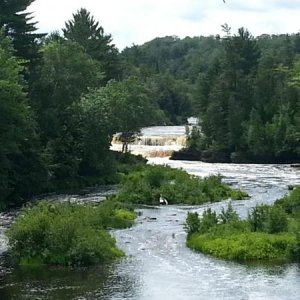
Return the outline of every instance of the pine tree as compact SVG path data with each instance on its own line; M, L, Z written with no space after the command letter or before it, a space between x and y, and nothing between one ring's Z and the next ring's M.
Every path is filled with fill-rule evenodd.
M8 36L12 39L14 47L16 50L16 56L32 62L39 57L38 52L38 45L37 41L45 34L39 34L35 33L37 29L36 26L37 22L32 22L33 17L31 13L25 12L25 11L35 0L5 0L0 2L0 27L4 27L6 36Z
M23 69L21 60L13 56L14 52L10 39L4 36L3 32L0 29L0 63L1 67L0 78L0 167L0 209L8 205L9 200L15 203L21 200L23 196L27 197L33 193L38 192L46 178L46 173L39 154L38 143L38 137L35 131L35 124L33 115L27 102L27 96L24 90L26 86L25 82L21 74Z
M120 75L120 67L118 57L118 51L114 44L112 44L112 38L110 34L105 34L103 27L98 24L94 19L86 9L82 8L73 15L73 19L66 22L65 24L65 28L62 29L65 38L72 41L76 42L81 45L90 56L94 59L100 62L105 73L106 80L114 78L118 78Z

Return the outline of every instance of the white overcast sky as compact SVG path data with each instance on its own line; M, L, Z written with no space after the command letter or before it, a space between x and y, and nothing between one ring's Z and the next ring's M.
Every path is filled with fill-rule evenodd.
M225 4L220 0L36 0L28 9L35 17L39 31L48 33L63 28L66 21L72 18L72 14L82 7L87 9L101 25L106 33L110 33L116 46L121 50L125 47L134 44L139 45L156 37L161 37L169 35L175 35L181 38L188 36L193 36L222 34L221 25L226 23L231 27L233 34L240 27L245 27L255 36L266 33L270 34L277 33L295 33L300 31L300 0L226 0Z

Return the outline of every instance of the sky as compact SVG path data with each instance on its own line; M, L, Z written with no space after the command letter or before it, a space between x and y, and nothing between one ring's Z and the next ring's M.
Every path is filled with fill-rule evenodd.
M86 8L94 17L104 29L105 34L111 34L115 45L121 50L134 44L140 45L157 37L176 36L180 38L197 36L222 35L221 25L227 23L232 29L232 33L236 32L238 28L243 27L247 28L253 36L264 34L297 33L300 29L300 0L226 0L226 4L221 0L35 0L28 10L32 12L40 32L49 32L63 28L66 21L72 18L72 14L81 8Z

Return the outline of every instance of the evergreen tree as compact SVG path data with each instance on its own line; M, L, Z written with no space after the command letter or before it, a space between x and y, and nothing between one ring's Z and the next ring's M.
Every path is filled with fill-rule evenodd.
M82 46L86 52L88 54L94 59L100 62L105 75L106 80L120 77L120 66L118 56L118 51L114 44L112 44L112 38L110 34L105 34L103 27L98 24L94 19L86 9L82 8L73 15L73 19L66 22L63 31L64 37L68 40L76 42Z
M24 59L28 61L33 61L39 57L38 52L38 40L45 35L35 33L37 29L36 26L36 22L32 22L33 17L32 17L31 13L25 12L28 7L35 1L33 0L5 0L0 2L0 28L3 27L5 28L5 34L11 38L13 42L14 47L16 50L16 56Z
M240 28L237 35L232 36L225 38L225 61L224 65L225 79L229 88L228 109L228 128L229 148L235 151L239 151L245 147L243 137L243 122L248 119L251 110L253 98L253 92L252 88L253 84L253 80L256 70L260 53L257 47L256 42L249 32L243 28Z
M159 107L165 114L171 124L183 124L186 120L192 113L192 103L187 84L180 80L176 80L169 74L160 74L152 77L147 81L152 93L152 97L157 103Z
M0 208L20 201L24 196L27 197L39 191L45 183L46 177L46 173L39 152L38 138L36 134L34 118L27 102L26 95L24 92L25 86L25 82L21 73L23 70L22 61L13 56L14 51L9 39L4 37L4 33L0 31L0 63L1 67L0 78L0 167Z

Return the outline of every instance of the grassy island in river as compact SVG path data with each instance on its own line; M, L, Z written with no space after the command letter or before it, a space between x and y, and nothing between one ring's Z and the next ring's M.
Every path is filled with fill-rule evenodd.
M211 176L203 179L189 174L185 171L164 166L139 165L141 166L139 168L124 177L119 191L116 196L116 200L127 203L156 205L161 194L168 200L169 204L183 204L196 205L208 202L215 202L230 198L234 200L239 200L248 196L246 193L236 189L233 189L227 185L221 182L221 176Z
M300 188L297 188L282 199L276 201L273 206L263 205L258 205L252 209L248 216L248 220L240 220L237 214L230 205L218 215L210 210L205 211L201 219L197 213L189 213L186 222L186 229L188 233L187 240L187 246L194 250L220 258L229 260L244 261L270 261L277 262L300 261Z
M25 265L38 265L42 264L57 265L90 265L105 262L125 255L121 250L117 249L114 238L111 237L107 230L110 228L125 228L132 225L136 216L134 212L123 208L112 201L105 201L98 206L73 204L57 203L57 204L44 201L35 206L25 208L19 215L16 221L8 231L11 258L18 264Z

